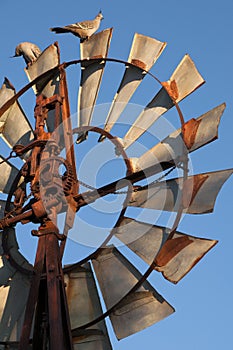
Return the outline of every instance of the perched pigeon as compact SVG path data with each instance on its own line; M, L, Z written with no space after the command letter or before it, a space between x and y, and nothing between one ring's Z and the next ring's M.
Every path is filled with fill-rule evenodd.
M100 23L103 18L103 17L101 10L93 20L90 20L79 22L62 27L57 27L51 28L49 29L57 34L64 33L71 33L76 36L77 36L81 39L81 43L82 42L86 40L97 31L100 25Z
M38 46L32 43L28 42L23 42L18 45L17 46L15 50L15 55L11 57L17 57L22 55L28 67L30 65L40 56L41 52L41 51Z

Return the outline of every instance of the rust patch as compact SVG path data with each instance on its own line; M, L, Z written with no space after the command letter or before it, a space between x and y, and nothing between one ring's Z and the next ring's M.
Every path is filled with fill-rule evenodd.
M188 179L184 182L183 197L183 206L184 208L188 208L192 203L194 199L201 187L208 178L209 177L208 175L198 174Z
M188 150L190 150L192 147L194 145L196 136L201 120L197 120L193 118L192 118L182 126L182 132L183 140Z
M184 236L182 237L181 237L169 239L165 242L157 256L155 260L156 265L159 267L165 266L173 258L182 250L187 246L193 242L193 241L188 238L190 237Z
M178 99L179 95L177 84L176 84L175 80L173 80L171 81L163 82L161 83L162 85L165 89L169 95L172 100L175 101Z
M136 66L142 69L142 70L146 70L147 69L147 65L143 62L137 59L131 59L131 63Z

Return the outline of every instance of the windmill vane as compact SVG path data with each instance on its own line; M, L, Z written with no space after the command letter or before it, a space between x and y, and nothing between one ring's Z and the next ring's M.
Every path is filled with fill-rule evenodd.
M109 28L98 32L103 16L101 10L94 19L51 29L55 33L71 33L80 39L80 59L61 64L59 44L55 42L42 51L34 43L22 42L16 48L14 57L23 56L26 64L24 71L30 83L17 94L11 82L6 77L0 90L0 136L12 150L6 157L0 156L0 191L7 196L0 200L0 301L3 306L0 310L0 349L70 350L75 349L112 349L105 319L108 315L118 340L125 338L148 327L172 314L176 309L146 280L153 271L161 273L166 280L176 285L218 241L180 232L178 228L183 213L198 214L212 213L217 195L225 182L233 174L233 169L191 175L190 158L191 152L217 139L220 119L226 107L224 103L201 115L186 122L179 106L180 102L201 86L205 82L189 55L185 55L168 80L162 82L149 71L166 48L166 43L141 34L135 33L127 61L107 58L113 30ZM66 265L64 255L69 248L67 243L73 229L77 235L79 228L76 219L85 208L91 221L96 219L95 227L101 227L103 214L114 213L116 222L106 230L106 236L87 256L74 263ZM124 67L124 74L100 128L95 122L94 113L104 72L110 62ZM121 118L137 88L143 83L147 75L160 86L152 98L141 110L124 134L118 132ZM148 149L145 142L144 151L132 158L128 149L145 140L151 126L172 108L177 112L180 127ZM70 110L66 70L71 66L77 66L80 71L80 83L78 95L78 115L74 125ZM148 208L161 213L166 212L174 214L173 224L168 227L161 226L159 221L152 224L141 220L128 214L127 209L133 207L145 212ZM21 234L18 223L24 225L24 235L33 236L37 243L35 260L32 264L21 253L17 239ZM30 122L18 100L19 96L31 88L34 92L34 127ZM116 241L127 247L147 264L148 268L144 274L140 272L135 263L116 245ZM97 210L98 203L102 203L105 213L101 212L101 219L90 215L89 208ZM89 175L102 178L98 186L88 182ZM118 168L113 161L121 161L124 174L118 177ZM100 175L105 165L112 168L106 176ZM13 158L18 158L21 168L15 165ZM85 171L85 163L89 159L89 168ZM80 161L83 150L86 154L84 160ZM37 227L29 232L29 224ZM112 159L106 159L111 150ZM119 202L119 206L116 211L113 206ZM102 307L103 301L106 307L105 313ZM108 200L114 194L114 201Z

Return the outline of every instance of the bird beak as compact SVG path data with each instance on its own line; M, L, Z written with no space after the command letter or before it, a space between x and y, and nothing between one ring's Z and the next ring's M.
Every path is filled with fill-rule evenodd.
M10 58L14 58L18 56L16 55L12 56L8 57Z

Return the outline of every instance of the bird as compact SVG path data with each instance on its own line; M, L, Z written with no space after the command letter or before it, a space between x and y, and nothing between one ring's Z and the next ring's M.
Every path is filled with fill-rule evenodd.
M65 27L56 27L50 28L50 31L57 33L55 34L67 33L71 33L76 36L79 37L81 42L85 42L84 41L89 39L98 29L100 25L101 20L104 18L102 13L101 10L99 12L93 20L87 20L64 26Z
M18 44L15 49L15 55L11 57L16 57L23 56L27 66L29 66L34 62L35 62L38 57L40 56L41 52L40 48L35 44L33 43L27 42L23 42L19 44Z

